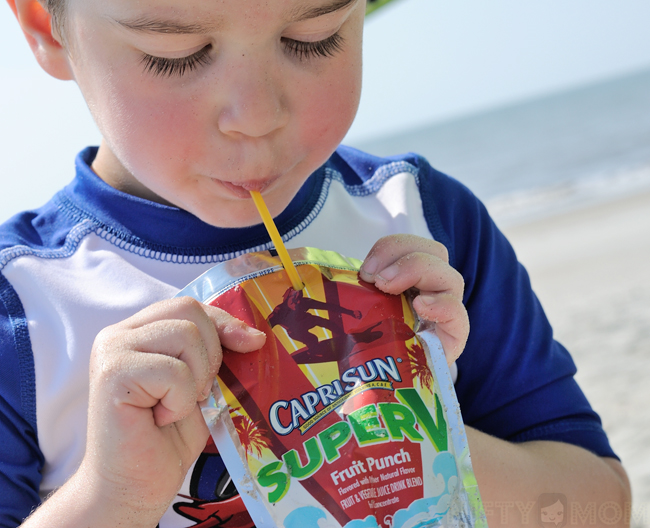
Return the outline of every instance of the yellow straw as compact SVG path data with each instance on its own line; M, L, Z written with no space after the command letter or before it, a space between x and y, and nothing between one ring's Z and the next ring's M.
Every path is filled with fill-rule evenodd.
M250 191L251 196L275 247L279 257L295 290L302 290L304 285L293 263L283 242L275 224L261 195L258 191Z

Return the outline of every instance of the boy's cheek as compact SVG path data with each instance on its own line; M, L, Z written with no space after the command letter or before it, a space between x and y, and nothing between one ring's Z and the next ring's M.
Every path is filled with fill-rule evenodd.
M158 101L152 98L127 99L124 115L118 115L110 125L111 144L123 146L120 150L129 150L133 155L150 153L158 158L177 159L191 159L192 154L191 149L192 145L198 146L194 140L195 136L205 133L195 116L198 112L194 109L192 104L181 100L176 102Z
M172 99L157 97L155 91L139 90L135 91L127 84L115 84L98 89L87 98L91 111L103 136L125 165L139 165L149 159L149 164L156 160L166 159L166 164L175 159L191 159L193 155L192 148L196 146L195 135L206 135L197 117L200 113L191 97Z
M321 146L330 151L338 145L349 129L356 115L359 103L361 90L360 66L358 71L354 69L342 72L339 76L330 77L328 82L315 84L309 91L309 99L304 101L305 107L302 112L302 122L303 132L317 150Z

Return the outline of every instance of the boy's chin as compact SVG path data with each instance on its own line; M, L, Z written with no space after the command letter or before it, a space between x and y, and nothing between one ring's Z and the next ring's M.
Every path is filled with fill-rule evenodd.
M262 223L261 217L252 204L242 204L239 210L229 211L224 211L224 208L218 208L221 210L207 211L197 211L189 209L184 209L198 218L203 222L218 228L244 228L256 225Z

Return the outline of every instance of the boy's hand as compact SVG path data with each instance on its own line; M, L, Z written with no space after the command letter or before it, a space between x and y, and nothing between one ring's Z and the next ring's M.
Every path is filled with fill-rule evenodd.
M222 347L239 352L258 350L264 344L265 335L215 307L204 305L190 298L179 298L154 304L124 321L103 330L96 338L91 356L88 440L86 453L80 469L89 483L101 489L107 500L118 503L127 510L133 508L160 517L177 492L189 468L204 448L209 434L198 404L209 395L213 380L222 360Z
M360 275L363 280L373 283L381 291L392 294L399 294L413 287L420 289L420 294L414 299L413 306L420 317L436 323L436 332L444 349L448 364L452 364L462 353L469 334L469 322L466 310L462 303L464 281L461 275L448 264L448 253L445 246L435 241L411 235L392 235L380 239L371 249L360 270Z

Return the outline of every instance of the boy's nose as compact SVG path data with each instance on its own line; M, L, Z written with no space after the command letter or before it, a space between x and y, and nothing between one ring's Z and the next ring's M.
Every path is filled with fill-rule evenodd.
M251 137L263 137L286 125L289 118L289 113L284 91L280 82L265 64L260 64L250 59L244 64L240 63L231 70L225 91L224 103L218 116L218 127L221 132L227 135L243 135ZM225 79L222 79L221 88L223 89Z

